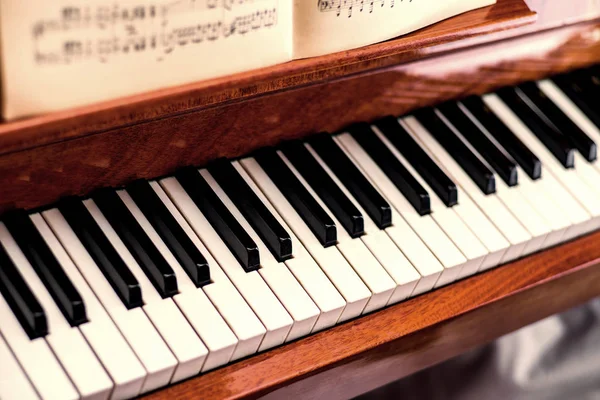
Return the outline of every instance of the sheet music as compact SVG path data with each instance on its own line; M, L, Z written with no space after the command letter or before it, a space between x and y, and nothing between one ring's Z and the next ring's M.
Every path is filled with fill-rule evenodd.
M112 58L121 56L136 57L141 53L151 53L157 61L161 61L178 49L186 47L200 46L206 41L222 41L238 35L246 35L258 30L274 27L278 24L277 2L272 0L164 0L160 2L153 2L125 5L119 1L109 4L58 7L55 18L34 21L32 28L35 52L35 62L40 65L66 64L91 59L107 62Z
M374 12L386 12L380 9L393 8L396 0L318 0L319 12L335 12L336 16L340 17L343 14L349 18L352 17L353 12L367 12L370 14Z
M342 51L393 38L470 9L492 4L495 0L156 0L0 0L1 98L2 115L7 119L71 108L101 101L273 65L294 59Z
M41 112L82 105L90 102L113 98L271 65L290 60L292 53L292 0L0 0L0 37L3 56L2 61L4 104L4 116L21 115L28 112Z
M496 0L331 0L294 0L294 58L300 58L326 54L358 47L396 37L469 10L493 4Z

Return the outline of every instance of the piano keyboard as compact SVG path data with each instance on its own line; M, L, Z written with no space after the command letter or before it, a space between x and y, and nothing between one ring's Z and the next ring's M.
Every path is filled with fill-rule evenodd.
M0 399L117 399L134 397L269 349L596 230L600 225L600 164L597 160L597 145L600 141L600 66L416 111L411 115L358 124L337 135L318 134L304 142L292 142L236 160L217 160L203 169L188 168L160 180L134 182L125 188L99 190L87 198L67 198L44 210L31 213L15 211L0 217Z

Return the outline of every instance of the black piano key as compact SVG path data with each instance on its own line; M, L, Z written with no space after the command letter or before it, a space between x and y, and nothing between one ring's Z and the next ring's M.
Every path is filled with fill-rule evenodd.
M597 64L593 66L588 68L587 71L590 75L593 81L594 85L596 85L596 87L600 88L600 65Z
M152 188L148 182L141 180L134 182L127 187L127 191L177 260L186 272L196 287L201 287L211 282L209 265L207 261Z
M278 155L274 149L266 148L257 152L254 156L257 162L293 207L324 247L335 245L337 242L337 235L336 226L334 222L327 213L312 196L285 163Z
M574 147L570 142L547 117L533 103L519 88L503 88L496 93L506 104L538 138L544 145L565 168L574 168Z
M586 69L583 71L587 78L587 80L584 84L587 82L586 88L590 98L595 106L596 112L598 109L598 103L600 100L600 65L596 65Z
M33 268L63 314L71 326L77 326L87 321L86 310L82 298L67 276L56 258L26 213L22 211L16 211L4 216L3 221L19 247Z
M529 176L532 180L536 180L540 178L542 173L542 164L538 157L529 150L524 144L496 115L492 110L488 108L481 98L476 96L472 96L460 101L477 120L514 159Z
M5 250L2 244L0 244L0 293L5 299L16 317L31 340L46 336L48 332L47 320L43 308L31 290L28 286Z
M588 87L588 91L595 104L595 109L598 110L598 103L600 100L600 65L596 65L589 68L585 71L588 77L588 82L590 83Z
M97 206L123 242L138 264L163 298L171 297L178 293L178 287L175 273L143 229L139 224L118 195L115 190L107 188L99 191L93 194L92 198Z
M518 185L518 175L517 164L506 156L497 146L494 142L487 137L479 128L460 108L457 102L448 102L437 107L450 122L481 156L498 174L506 183L510 187Z
M600 94L596 95L594 94L594 90L584 83L575 74L563 74L550 78L570 99L600 130L600 109L597 105ZM600 92L600 88L595 91Z
M431 213L430 199L429 194L394 155L386 145L377 136L368 124L364 123L360 123L350 127L348 131L364 150L373 160L404 196L420 215L425 215Z
M208 170L235 205L257 233L267 246L276 259L280 262L284 261L292 256L292 241L289 234L267 208L228 160L220 159L208 166Z
M470 177L485 195L496 193L495 176L493 173L465 144L439 116L435 113L432 108L416 111L415 116L418 120L429 132L446 150Z
M89 254L128 309L139 307L143 305L142 293L139 283L119 255L80 199L71 197L61 200L58 204L59 210Z
M374 187L338 145L329 134L323 133L309 140L309 144L328 166L341 182L360 204L375 223L380 230L392 225L392 217L391 208L389 204Z
M586 93L593 97L598 98L598 95L600 95L600 69L597 65L592 67L572 71L568 74L571 80L582 87Z
M539 88L534 82L529 82L518 86L525 94L571 143L584 157L588 161L594 161L597 157L597 144L584 132L550 99Z
M193 168L187 168L180 171L175 175L178 181L231 251L240 263L246 272L254 271L260 269L260 261L259 250L256 244L229 211L214 192L210 186L201 175L197 169Z
M589 78L591 83L590 89L598 96L600 96L600 65L596 65L587 69L585 72L589 74Z
M456 185L438 166L421 147L397 120L397 118L389 116L374 122L377 127L404 157L437 194L448 207L458 204L458 190Z
M294 141L285 144L282 150L283 153L334 215L352 238L360 237L364 232L364 221L361 213L331 178L318 162L301 142Z

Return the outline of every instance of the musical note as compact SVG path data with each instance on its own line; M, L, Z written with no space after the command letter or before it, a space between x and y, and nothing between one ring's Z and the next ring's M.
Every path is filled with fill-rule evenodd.
M377 5L380 9L387 5L391 8L394 8L395 0L318 0L317 6L320 12L335 12L338 17L341 15L343 10L346 10L348 18L351 18L354 10L357 9L360 13L368 9L368 13L372 13ZM408 2L412 2L414 0L405 0ZM367 9L365 7L366 4Z
M64 64L96 59L104 63L112 58L151 52L159 62L178 48L197 45L205 41L225 40L235 35L245 35L261 29L268 29L278 24L278 0L160 0L148 1L142 0L137 4L123 6L116 0L107 0L106 3L94 6L57 6L56 18L36 21L31 28L35 51L33 55L35 62L40 65Z

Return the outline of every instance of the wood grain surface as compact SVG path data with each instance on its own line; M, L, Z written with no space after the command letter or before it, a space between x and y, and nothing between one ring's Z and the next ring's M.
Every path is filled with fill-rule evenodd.
M325 331L148 395L147 400L204 398L219 399L254 398L269 394L265 399L284 398L325 398L329 400L350 398L447 359L545 317L565 310L600 295L600 231L560 246L531 256L423 295Z
M152 178L169 174L182 166L201 165L218 157L237 157L263 146L274 145L284 140L303 137L321 131L336 131L355 121L370 121L389 114L400 115L420 107L471 94L483 93L504 86L591 64L600 60L600 23L590 22L542 32L497 43L454 52L430 59L372 71L343 78L263 95L242 101L234 101L212 107L98 133L5 153L0 156L0 212L15 207L29 209L46 205L66 195L84 195L99 187L118 186L137 178Z

